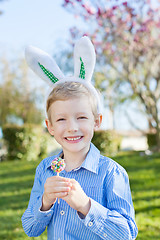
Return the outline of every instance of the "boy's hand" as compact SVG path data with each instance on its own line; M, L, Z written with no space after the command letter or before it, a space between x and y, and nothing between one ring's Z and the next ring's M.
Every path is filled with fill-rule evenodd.
M78 182L74 179L70 179L70 183L72 184L71 190L69 191L68 191L67 195L66 195L62 197L61 198L66 201L69 205L77 211L80 212L85 216L86 216L90 209L91 205L90 199L85 193Z
M54 177L47 178L47 179L44 185L44 193L42 199L42 204L41 211L45 211L49 210L54 203L55 203L57 198L62 198L66 196L71 189L72 184L70 183L70 179L65 178L58 176L52 176Z

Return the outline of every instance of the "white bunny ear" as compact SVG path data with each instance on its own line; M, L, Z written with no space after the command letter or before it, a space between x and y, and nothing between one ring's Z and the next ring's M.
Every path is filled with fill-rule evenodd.
M44 80L52 87L53 87L53 84L64 78L64 76L53 58L49 55L43 51L37 48L32 46L28 46L25 50L25 54L26 60L29 66L38 76Z
M80 39L80 40L76 42L74 49L74 76L80 78L84 79L87 81L91 81L92 76L94 69L96 60L96 56L94 47L89 38L85 36Z

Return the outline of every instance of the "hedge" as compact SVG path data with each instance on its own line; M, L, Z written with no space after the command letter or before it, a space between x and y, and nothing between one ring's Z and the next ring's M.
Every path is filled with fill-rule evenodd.
M7 147L7 159L9 160L20 159L20 160L24 159L29 161L31 160L35 160L39 157L43 158L46 157L47 153L47 142L48 134L43 130L42 126L33 125L29 124L26 124L21 126L13 125L7 125L3 127L3 137Z
M96 131L94 134L92 141L93 144L100 150L101 154L106 155L106 156L111 155L111 156L116 154L120 148L121 143L122 139L122 138L116 131L112 130L103 130L99 131Z
M157 146L157 137L155 133L148 133L147 136L147 142L150 150L151 149L152 149Z

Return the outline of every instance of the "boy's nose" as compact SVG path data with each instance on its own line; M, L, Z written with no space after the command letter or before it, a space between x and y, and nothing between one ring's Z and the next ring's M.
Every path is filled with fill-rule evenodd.
M67 127L69 132L71 132L74 131L72 132L78 131L78 125L76 121L75 120L72 120L68 121L68 126Z

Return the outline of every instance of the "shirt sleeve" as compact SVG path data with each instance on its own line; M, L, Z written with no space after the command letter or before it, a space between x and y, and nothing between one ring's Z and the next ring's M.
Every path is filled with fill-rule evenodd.
M132 240L136 238L138 232L136 224L134 218L135 218L133 205L131 195L128 176L126 172L117 167L111 172L109 177L110 181L106 181L108 185L104 184L104 191L106 202L106 207L103 206L99 203L92 199L91 200L91 207L89 212L85 218L79 214L80 219L85 225L85 226L98 235L101 239L116 240L122 239L125 240Z
M54 210L54 204L51 209L47 211L40 211L41 205L42 207L42 202L43 188L41 180L41 174L42 170L40 170L40 166L38 166L36 170L35 178L33 187L31 192L30 199L28 206L22 217L22 225L26 234L30 237L36 237L40 235L44 232L46 227L49 223L53 214Z

